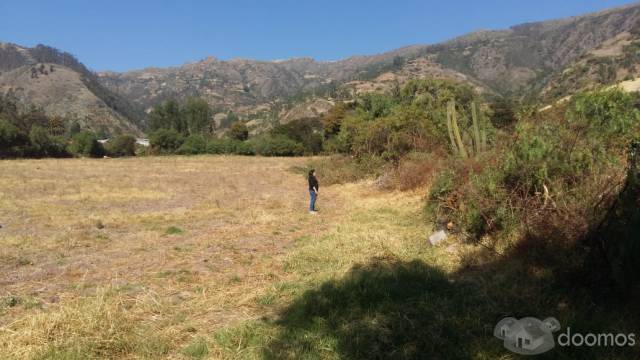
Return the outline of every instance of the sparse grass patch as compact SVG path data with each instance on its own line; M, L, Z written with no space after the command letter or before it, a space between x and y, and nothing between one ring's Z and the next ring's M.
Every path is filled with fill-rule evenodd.
M309 235L303 235L305 236L301 236L295 239L296 243L303 243L311 240L311 236Z
M271 292L267 292L266 294L259 296L256 300L259 305L266 306L272 305L275 298L275 294Z
M272 338L277 333L276 327L264 321L249 321L232 327L222 329L214 333L213 338L216 348L220 351L222 358L229 359L239 358L255 360L259 359L263 359L264 346L268 343L268 339Z
M207 342L204 338L195 338L190 344L183 348L181 352L186 356L190 358L197 359L201 359L208 355L209 353Z
M5 307L14 307L20 304L21 303L21 299L19 297L15 296L9 296L5 298L4 298L2 302Z
M181 228L174 226L170 226L165 230L165 234L168 235L176 235L184 233L184 232Z
M33 265L33 261L28 258L23 256L21 256L16 259L16 262L18 266L22 266Z

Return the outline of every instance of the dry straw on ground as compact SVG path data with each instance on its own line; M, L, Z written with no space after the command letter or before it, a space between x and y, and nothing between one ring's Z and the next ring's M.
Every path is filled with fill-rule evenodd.
M3 275L0 281L0 352L2 358L81 357L142 358L183 357L185 352L203 350L185 346L201 336L207 337L224 326L271 315L274 289L282 289L286 283L298 283L340 275L358 261L389 252L399 254L413 252L411 242L422 238L424 229L403 223L402 215L389 213L401 209L414 213L420 209L420 194L378 192L375 187L363 183L323 187L319 198L320 216L312 217L306 211L308 193L304 177L287 170L305 163L306 159L201 156L118 159L87 159L0 161L0 270ZM307 266L317 260L319 272L305 275L289 271L302 261ZM214 347L199 355L218 357ZM368 221L367 217L383 216L384 221Z

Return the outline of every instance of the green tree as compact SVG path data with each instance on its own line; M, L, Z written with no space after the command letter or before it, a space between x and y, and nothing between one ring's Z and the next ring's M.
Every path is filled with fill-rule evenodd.
M110 156L118 157L125 156L134 156L136 148L136 140L133 136L129 135L119 135L109 140L107 144L107 151Z
M205 100L198 98L188 98L182 109L182 114L187 127L187 131L189 135L202 134L212 134L214 129L212 121L213 113L211 108Z
M247 140L249 136L249 131L245 123L243 122L238 121L233 124L229 130L228 135L230 138L238 140L243 141Z
M298 156L304 154L304 146L301 144L283 135L276 135L272 136L268 136L255 140L255 152L264 156Z
M188 137L180 147L178 150L178 154L191 155L202 154L207 152L207 139L203 135L199 134L195 134Z
M365 93L359 98L357 102L360 109L365 113L367 118L371 120L377 118L385 116L389 114L393 105L392 98L384 94L374 93Z
M184 138L177 130L173 129L160 129L151 134L150 139L150 145L151 149L155 152L164 153L174 153L184 142Z
M82 131L73 137L70 147L70 151L74 154L80 156L99 157L104 155L104 149L98 141L97 136L93 132L87 131Z
M340 130L340 126L346 114L347 107L342 101L331 108L322 118L324 132L324 136L327 138L337 135Z
M77 121L73 121L70 125L68 131L69 136L72 137L80 132L81 132L82 129L80 125Z
M31 128L29 135L29 139L34 151L37 155L44 156L50 156L49 151L53 146L52 141L49 136L49 134L45 128L36 125Z
M21 114L20 118L15 124L26 134L28 134L33 126L39 126L45 128L47 128L49 124L49 120L43 110L32 106L26 113Z
M56 115L49 117L48 126L48 131L51 135L58 136L62 136L65 134L66 130L65 123L65 119L60 116Z
M22 145L24 141L19 128L4 119L0 119L0 157L9 157L16 156L16 147Z
M322 150L323 141L322 130L323 126L319 119L313 118L306 119L300 119L281 125L275 127L271 132L274 135L283 135L303 145L306 153L317 154Z
M149 113L149 127L152 132L160 129L173 129L180 133L185 134L187 131L187 127L184 122L179 103L174 99L170 99L158 105Z
M65 140L59 136L54 136L46 129L37 125L32 127L29 135L29 139L31 146L32 155L36 156L59 157L67 155L65 147L66 147Z

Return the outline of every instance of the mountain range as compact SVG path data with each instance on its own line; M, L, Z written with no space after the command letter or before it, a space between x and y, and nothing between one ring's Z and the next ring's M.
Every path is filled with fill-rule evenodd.
M521 98L537 97L549 102L562 98L582 88L634 79L640 69L640 5L635 4L571 18L522 24L503 30L486 30L474 32L439 44L409 46L377 55L352 57L334 62L320 62L307 57L279 61L260 61L241 59L223 61L210 57L197 62L169 68L150 68L119 73L113 72L94 73L71 55L43 45L29 48L9 43L0 43L0 93L9 94L25 107L38 106L47 112L75 119L83 126L95 130L143 134L145 126L145 115L152 107L169 98L184 99L191 96L204 98L214 109L216 125L223 128L237 119L247 120L255 132L277 123L316 116L328 110L337 99L345 99L362 92L384 90L413 78L428 77L444 78L470 83L480 91L488 94Z

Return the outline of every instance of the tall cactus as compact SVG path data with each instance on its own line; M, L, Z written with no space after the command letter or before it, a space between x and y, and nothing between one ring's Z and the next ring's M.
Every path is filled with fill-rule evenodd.
M455 100L451 100L448 104L448 114L450 114L451 124L452 129L455 140L459 153L463 159L468 159L468 154L465 148L460 132L457 121L457 114L455 108Z
M469 128L465 128L463 133L458 124L455 100L450 100L447 104L447 128L449 137L454 154L459 155L465 160L470 156L475 156L485 151L487 147L487 130L482 124L477 104L474 102L471 103L471 110L472 126ZM465 147L465 143L471 146L469 153Z
M452 127L452 113L450 109L450 105L448 102L447 107L446 121L448 133L451 144L452 149L454 153L454 154L458 154L458 149L455 140Z
M472 120L473 126L474 142L473 140L475 154L478 154L484 150L482 146L481 138L480 135L480 131L478 123L478 119L477 108L475 101L471 103Z
M481 132L481 147L482 151L485 151L487 148L487 133L485 129L484 128Z

